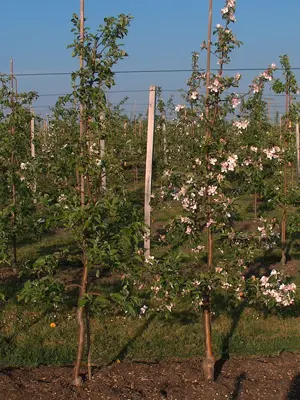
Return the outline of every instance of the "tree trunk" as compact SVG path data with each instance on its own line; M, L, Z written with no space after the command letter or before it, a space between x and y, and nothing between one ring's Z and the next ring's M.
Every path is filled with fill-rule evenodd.
M81 386L82 382L82 379L80 375L80 369L84 350L85 336L85 323L84 318L85 306L80 304L82 300L86 294L87 287L88 271L88 262L86 253L84 251L83 258L83 268L82 279L81 283L79 301L77 311L77 318L79 329L78 341L77 356L74 371L74 382L75 386Z

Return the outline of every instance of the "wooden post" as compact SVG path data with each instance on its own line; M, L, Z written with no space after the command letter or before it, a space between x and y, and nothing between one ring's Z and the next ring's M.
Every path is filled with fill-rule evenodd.
M296 126L296 145L297 163L297 175L298 185L300 182L300 138L299 127L299 123L297 123Z
M34 141L35 137L35 122L34 111L35 110L31 109L32 118L31 119L31 134L30 138L31 150L31 154L32 158L35 158L35 145Z
M149 95L148 118L147 144L146 162L145 183L145 194L144 215L146 227L150 230L145 234L144 244L145 256L146 260L150 255L150 245L151 223L151 209L150 205L151 197L152 169L153 153L153 144L154 134L155 118L156 96L156 86L150 86Z
M207 298L203 307L204 319L205 341L205 347L206 357L203 361L203 368L204 376L207 381L214 381L214 369L215 361L212 346L212 337L211 333L212 329L211 324L211 297L209 292ZM211 44L212 26L212 22L213 0L209 0L208 25L207 50L206 82L206 96L205 113L208 121L210 116L208 101L211 69ZM213 263L213 235L210 225L207 229L208 239L208 260L207 264L209 269L212 269ZM206 134L206 140L209 141L211 137L211 131L209 127L207 127ZM209 161L209 147L206 154L207 172L210 168ZM211 209L210 202L208 198L209 211Z
M14 212L13 210L12 217L12 222L13 228L15 231L16 219L16 200L17 192L16 194L15 173L15 149L12 149L11 160L11 162L13 167L13 171L12 194L12 201ZM12 58L10 62L11 84L11 112L14 113L14 62ZM13 266L14 272L16 272L17 260L17 241L16 232L14 232L13 235L12 239L13 255ZM15 128L13 125L11 128L11 133L13 137L15 134Z
M105 168L102 169L101 178L101 186L102 190L106 191L106 172ZM100 139L100 154L101 160L104 158L105 154L105 141L104 139ZM102 124L104 126L105 114L102 110L100 113L100 120Z
M81 43L84 43L84 9L85 3L84 5L84 0L80 0L80 37ZM83 207L85 203L85 178L83 174L81 174L80 179L81 206ZM84 132L84 111L83 104L80 104L80 137L81 141L83 140ZM80 68L82 69L84 65L83 55L81 53L80 58ZM81 142L81 146L83 145Z
M32 115L30 127L31 127L30 132L30 140L31 152L31 156L34 160L36 155L35 152L35 142L34 144L35 136L35 122L34 111L35 110L31 109L31 113ZM36 178L34 178L33 191L33 193L36 193ZM34 199L34 203L38 202L37 201L35 197Z
M166 115L164 112L163 117L162 129L163 135L163 145L164 161L165 167L167 164L167 158L168 160L167 153L167 148L166 131Z

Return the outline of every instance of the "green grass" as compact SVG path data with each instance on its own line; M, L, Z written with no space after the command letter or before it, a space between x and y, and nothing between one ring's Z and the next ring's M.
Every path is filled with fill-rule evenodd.
M157 316L149 319L143 318L137 319L117 317L93 318L91 322L92 340L92 360L94 365L105 365L118 359L141 360L147 361L152 360L195 357L203 355L204 341L202 321L200 317L185 321L183 318L175 315L167 319ZM56 314L52 313L44 315L41 311L30 311L25 306L8 304L1 314L0 343L0 359L2 365L16 366L49 365L63 365L72 363L75 359L77 331L75 313L66 311ZM215 354L218 358L223 352L229 350L229 354L239 356L275 355L284 350L296 352L300 350L299 336L300 324L300 317L281 318L274 316L264 317L260 314L247 308L235 322L228 316L217 317L213 323L213 337ZM51 322L56 322L56 328L49 327ZM233 322L237 327L232 330Z
M92 345L92 362L96 365L104 365L119 359L142 360L152 360L195 357L203 355L204 347L204 336L201 315L191 315L184 311L166 319L161 316L154 316L154 318L139 318L135 319L112 316L94 316L91 321ZM73 363L76 355L77 339L77 327L75 310L66 308L56 312L46 312L44 308L37 309L27 305L16 303L15 294L20 287L21 281L2 282L0 288L10 300L0 306L0 364L7 366L63 365ZM300 312L294 309L294 314L289 316L266 316L246 307L241 314L215 316L213 322L213 344L216 357L228 352L233 356L260 356L275 355L284 350L300 352L299 332L300 328ZM71 236L62 230L53 235L45 236L42 240L36 243L20 247L17 252L21 263L27 260L35 260L40 256L68 248L76 259L78 250ZM177 206L169 209L156 210L153 214L154 229L158 229L168 220L181 212ZM251 220L253 213L246 208L246 201L241 204L244 220ZM296 276L296 282L300 287L300 277ZM51 322L57 323L55 328L50 327ZM159 255L159 247L153 250ZM298 291L298 305L300 302L300 295Z

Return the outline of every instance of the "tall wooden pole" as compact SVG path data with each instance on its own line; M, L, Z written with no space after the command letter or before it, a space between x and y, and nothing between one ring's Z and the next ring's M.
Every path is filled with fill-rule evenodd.
M84 12L85 0L80 0L80 40L83 46L84 42ZM80 104L80 132L81 146L83 146L84 128L85 127L84 120L84 109L83 104ZM81 204L82 208L84 206L85 202L85 183L84 174L81 174L80 181ZM80 58L80 69L84 68L84 63L83 56L81 53ZM82 155L83 151L81 151Z
M300 182L300 138L299 127L299 123L297 123L296 126L296 145L297 163L297 175L298 185Z
M163 148L164 160L164 164L166 167L168 158L167 153L167 147L166 130L166 115L165 111L162 117L163 117L162 127L163 137Z
M284 266L285 265L287 260L286 237L286 231L287 209L286 203L287 191L287 163L285 159L284 164L284 195L285 201L284 201L282 218L281 225L281 262ZM290 123L288 116L290 100L289 90L287 87L286 94L286 115L285 128L286 132L288 131ZM286 149L286 139L284 138L283 143L283 147L285 151Z
M12 219L13 233L12 237L13 255L13 268L16 273L17 259L17 239L15 230L16 224L16 194L15 171L15 150L13 147L11 157L12 170L13 168L12 175L12 200L13 208ZM11 106L12 114L14 111L14 62L12 58L10 62L11 94ZM13 125L11 128L11 133L13 137L15 134L15 128Z
M146 260L150 255L150 245L151 223L151 208L150 204L151 200L152 180L152 173L153 151L153 142L154 136L155 118L156 96L156 86L150 86L149 95L148 118L147 146L146 162L145 183L145 192L144 215L144 219L146 227L150 230L145 234L144 244L145 256Z
M32 118L31 119L31 134L30 138L31 152L31 157L34 158L35 158L35 142L34 144L35 136L35 122L34 111L35 110L31 109Z
M204 314L205 343L206 351L206 357L203 362L203 370L206 381L214 381L214 367L215 361L212 348L211 323L210 298L210 294L208 293L207 299L204 299L204 306L203 310ZM209 120L209 107L208 103L209 93L210 80L211 66L211 44L212 26L212 22L213 0L209 0L208 26L207 49L206 83L206 104L205 109L206 119ZM213 262L213 239L211 227L208 227L208 268L211 269ZM207 127L206 134L206 139L209 143L211 136L211 132L209 127ZM207 168L209 168L209 152L207 152L206 157Z
M102 168L101 177L101 187L103 191L106 191L107 186L106 177L106 169L104 168ZM100 155L101 161L105 156L105 139L100 139ZM100 119L102 123L102 125L104 124L105 116L105 114L102 110L100 113Z
M31 109L32 119L31 117L30 130L30 138L31 156L34 160L36 155L35 152L35 141L34 143L35 137L35 122L34 111L35 110ZM36 178L34 178L33 191L34 195L36 192ZM34 203L36 203L36 198L34 198Z

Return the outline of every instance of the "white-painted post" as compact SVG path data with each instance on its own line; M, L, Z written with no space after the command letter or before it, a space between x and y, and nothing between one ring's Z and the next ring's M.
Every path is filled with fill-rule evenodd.
M296 126L296 144L297 162L297 175L298 183L300 183L300 138L299 127L299 123L297 123Z
M149 94L148 117L147 145L146 161L145 184L145 195L144 214L147 231L145 235L144 244L145 258L147 259L150 255L150 245L151 223L151 208L150 204L151 200L152 180L152 173L153 151L154 130L155 124L155 119L156 97L156 86L150 86Z
M31 156L34 160L36 156L35 151L35 142L34 144L35 136L35 122L34 111L35 110L31 109L32 119L31 117L30 130L30 140L31 152ZM33 193L36 193L36 178L34 178L33 191ZM37 201L35 197L34 202L35 204Z
M101 186L102 190L106 191L106 169L104 168L102 169L101 178ZM105 156L105 141L104 139L100 139L100 157L102 161ZM100 113L100 119L102 127L103 130L105 127L105 114L102 110Z
M163 145L164 161L165 167L167 164L167 148L166 131L166 116L164 112L163 119L162 127L163 137Z
M35 146L34 142L35 136L35 122L34 111L35 110L31 109L32 118L31 119L31 141L30 139L31 147L31 154L32 158L35 158Z

